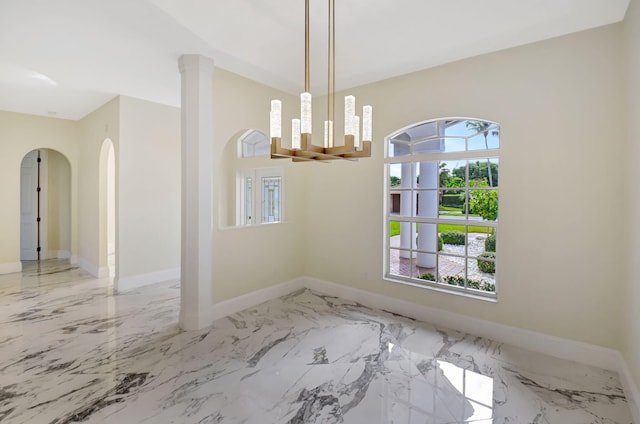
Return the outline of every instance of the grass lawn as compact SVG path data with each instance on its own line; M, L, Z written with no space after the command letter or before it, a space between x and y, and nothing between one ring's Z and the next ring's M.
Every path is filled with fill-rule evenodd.
M447 231L457 231L464 232L464 225L443 224L439 224L438 229L439 233ZM400 222L396 221L390 221L390 227L389 232L390 236L400 235ZM489 233L490 229L486 227L478 226L469 226L468 229L469 232L482 233ZM416 225L416 232L417 230L417 223Z

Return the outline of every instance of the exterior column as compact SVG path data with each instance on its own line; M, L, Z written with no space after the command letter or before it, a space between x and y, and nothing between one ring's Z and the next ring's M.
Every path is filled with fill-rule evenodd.
M420 217L437 218L438 214L438 194L437 190L420 190L418 200L418 213ZM437 161L431 162L420 162L420 177L419 184L420 188L425 188L434 189L438 187L439 181L439 171ZM426 250L437 251L437 237L438 233L436 224L418 224L418 245L421 249ZM426 268L434 268L436 265L436 255L428 253L418 253L416 263L418 266Z
M185 330L195 330L209 326L212 321L212 308L213 210L213 97L212 91L214 72L214 63L212 59L200 55L190 54L181 56L179 60L179 67L181 75L181 151L182 155L181 240L181 287L180 326Z
M415 230L412 226L412 224L407 222L400 222L400 247L404 249L414 248L416 247ZM400 195L401 199L400 212L400 216L412 216L411 209L416 197L415 192L411 191L402 191ZM401 188L412 188L412 163L402 163L401 168ZM399 254L401 258L415 258L415 252L412 256L409 251L400 251Z

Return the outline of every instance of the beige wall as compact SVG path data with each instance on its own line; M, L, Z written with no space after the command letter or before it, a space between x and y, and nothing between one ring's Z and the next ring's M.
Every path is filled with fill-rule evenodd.
M133 98L120 96L120 134L118 172L118 271L120 279L166 270L180 268L180 208L181 188L180 109Z
M23 157L29 152L38 148L47 148L56 150L68 159L72 176L77 172L78 168L77 152L78 132L74 121L43 117L0 111L0 183L0 195L3 203L0 210L0 271L5 264L15 264L20 262L20 165ZM72 253L77 251L77 237L78 231L74 215L77 196L77 182L71 177L71 203L70 249Z
M627 123L629 148L628 153L628 171L629 191L631 206L628 210L632 219L628 220L630 228L629 262L630 266L626 289L623 293L625 301L621 304L626 311L624 331L625 337L623 352L635 380L636 387L640 387L640 223L637 219L640 213L640 188L637 183L640 153L640 7L640 1L632 0L626 15L624 24L627 61Z
M304 184L305 168L286 160L274 161L269 159L239 160L234 154L238 131L252 127L269 135L269 111L271 99L278 98L283 100L283 123L288 121L300 106L296 97L286 94L220 69L216 69L214 79L214 173L215 205L213 291L214 301L218 302L301 276L306 255L302 251L301 229L307 221L300 212L304 206L306 194ZM228 200L235 197L235 174L238 168L248 166L282 166L285 174L286 222L281 224L261 225L249 227L229 227L226 217L234 210L228 208Z
M120 143L120 98L116 97L77 122L80 134L80 142L78 146L78 152L80 159L78 181L80 196L78 200L78 227L80 228L78 262L86 269L95 274L107 271L106 244L106 205L100 195L105 190L101 190L100 166L100 156L104 141L108 138L113 141L116 158L116 186L118 178L118 173L117 169Z
M304 218L315 225L307 226L305 274L331 281L494 322L612 348L620 348L622 313L620 306L625 259L620 241L625 229L615 225L620 216L620 185L624 170L619 161L626 145L623 118L625 111L622 71L621 25L615 25L461 61L351 90L360 105L369 103L374 106L374 157L357 163L311 164L307 181L309 195ZM383 138L394 131L417 121L450 116L476 117L501 123L499 262L498 278L499 302L493 303L383 281Z
M70 254L71 250L70 233L71 235L71 197L70 193L71 183L70 167L66 158L61 154L54 150L48 150L47 155L47 165L48 175L47 198L48 202L47 213L47 230L48 234L47 241L48 257L55 258L62 254L63 256Z

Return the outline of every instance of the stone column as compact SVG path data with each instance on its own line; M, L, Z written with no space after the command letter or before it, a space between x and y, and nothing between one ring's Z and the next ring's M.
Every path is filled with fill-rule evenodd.
M438 215L438 194L437 190L420 190L418 200L418 216L423 217L436 218ZM434 189L438 187L439 177L438 163L435 161L430 162L420 162L419 166L420 172L419 187ZM420 249L427 250L436 251L437 247L437 224L418 224L418 245ZM436 266L436 255L427 253L418 253L416 262L418 266L426 268L432 268Z
M212 59L200 55L190 54L179 57L182 96L181 101L182 176L181 221L181 289L180 326L186 330L194 330L204 328L212 323L212 273L213 239L213 96L212 91L214 72L214 63Z
M414 248L416 247L416 239L415 230L411 228L413 224L406 222L400 222L400 228L401 232L400 237L400 247L405 249ZM411 210L415 202L415 192L409 191L402 191L400 197L401 195L400 216L412 216ZM402 163L401 168L401 188L412 188L412 163ZM415 252L412 256L409 251L400 251L399 253L401 258L415 258Z

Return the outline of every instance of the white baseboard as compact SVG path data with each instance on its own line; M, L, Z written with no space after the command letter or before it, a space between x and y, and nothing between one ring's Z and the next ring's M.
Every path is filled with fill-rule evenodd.
M73 257L72 255L71 259L75 259L75 262L72 260L70 260L70 263L74 264L75 263L81 268L92 275L99 278L99 267L82 257Z
M298 278L273 286L262 289L252 292L230 299L212 305L211 316L211 321L224 317L278 297L286 295L294 291L305 287L303 278Z
M148 273L122 277L121 275L117 280L116 289L118 292L131 290L148 285L176 279L180 279L180 268L172 268L169 269ZM106 271L106 276L108 276L108 268L105 267Z
M68 251L64 250L53 250L51 251L47 251L45 255L45 259L70 259L72 254Z
M63 250L59 250L55 253L57 253L57 256L55 256L59 259L69 259L71 258L71 254L69 251Z
M22 271L22 264L19 260L18 262L8 263L1 263L0 266L0 274L7 274L11 273L20 272Z

